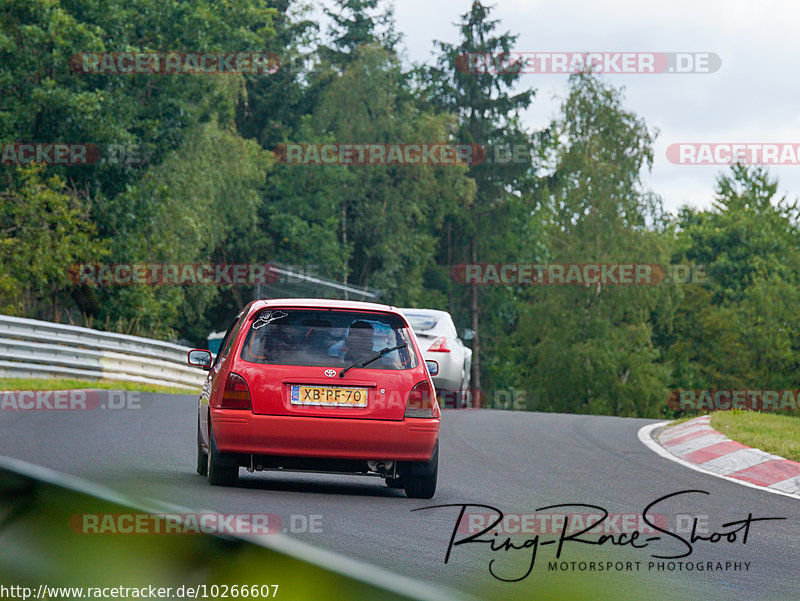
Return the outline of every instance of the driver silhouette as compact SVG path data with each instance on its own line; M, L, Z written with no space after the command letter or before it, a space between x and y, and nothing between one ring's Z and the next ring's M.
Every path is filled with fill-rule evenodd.
M362 320L357 320L351 324L345 344L346 353L344 360L350 362L366 358L373 350L373 326L369 322Z

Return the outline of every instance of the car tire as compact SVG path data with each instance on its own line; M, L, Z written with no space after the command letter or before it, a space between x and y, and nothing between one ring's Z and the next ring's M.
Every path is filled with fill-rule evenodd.
M389 488L398 489L404 489L406 486L406 479L402 476L395 478L385 478L385 482Z
M208 480L211 485L222 486L235 486L238 481L239 465L219 451L209 421L209 447L207 467L207 474Z
M199 418L198 417L197 436L197 463L196 470L199 475L203 476L207 475L208 469L208 459L206 454L203 449L201 439Z
M472 391L469 390L471 375L469 369L465 364L461 388L461 393L459 401L459 408L465 408L471 405L472 397Z
M430 461L425 463L412 464L410 472L407 477L405 488L406 495L410 498L429 499L435 495L437 485L438 469L438 441Z

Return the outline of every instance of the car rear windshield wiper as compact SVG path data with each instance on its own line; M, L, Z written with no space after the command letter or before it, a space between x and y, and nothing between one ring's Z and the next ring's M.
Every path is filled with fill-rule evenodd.
M339 377L342 378L347 371L355 367L363 367L376 360L393 351L406 347L408 343L403 343L393 347L387 347L379 351L377 351L364 359L360 359L356 361L344 368L339 373Z

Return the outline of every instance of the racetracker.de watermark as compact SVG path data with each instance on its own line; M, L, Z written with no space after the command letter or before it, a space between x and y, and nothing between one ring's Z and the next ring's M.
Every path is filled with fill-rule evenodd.
M715 411L738 410L761 411L798 411L800 407L800 389L680 389L672 391L668 394L666 404L670 409L684 411Z
M277 145L274 153L278 162L290 165L356 165L360 166L375 165L475 165L483 162L486 157L485 149L477 144L413 143L286 143Z
M709 74L720 70L722 60L717 54L709 52L497 52L493 53L472 52L459 55L455 60L455 69L466 74L571 74L588 72L607 74Z
M72 166L114 164L129 165L137 165L144 164L152 153L139 144L47 143L14 143L0 145L0 164L19 165L39 164Z
M543 535L558 535L563 532L570 534L577 532L584 534L598 536L637 532L644 534L654 534L656 530L653 525L667 530L670 526L667 516L663 514L648 514L646 519L642 514L630 513L591 513L587 512L577 513L568 512L564 513L504 513L501 519L496 513L471 512L463 515L456 531L462 533L475 533L491 527L485 534L490 535L538 534ZM683 532L691 532L691 524L684 518L688 516L680 516L676 523L676 527L681 526Z
M642 285L704 283L708 281L704 266L679 264L667 265L644 263L555 263L551 264L493 263L455 264L450 273L455 282L467 285Z
M800 165L800 144L796 143L674 143L669 145L666 151L666 157L672 164L687 165L729 165L733 164L754 165Z
M269 264L226 264L204 263L122 263L118 264L74 264L68 270L67 276L74 284L104 286L127 285L246 285L269 284L277 281L281 275Z
M141 392L137 391L115 391L76 389L74 390L22 390L0 391L0 411L74 411L97 410L137 410L142 408Z
M206 513L166 513L162 514L150 513L89 513L72 515L69 521L69 528L77 534L94 535L118 534L122 535L203 534L236 535L263 535L283 533L302 534L323 532L322 525L322 514L292 514L285 523L277 514L269 513L247 514L227 514L208 512Z
M70 66L73 72L87 74L199 74L210 75L244 73L261 75L277 73L282 63L279 55L271 52L86 52L73 55L70 60Z
M443 407L464 408L478 408L512 410L526 410L529 403L538 399L538 395L532 394L525 390L517 389L496 389L492 390L474 389L448 390L444 389L437 389L435 394Z

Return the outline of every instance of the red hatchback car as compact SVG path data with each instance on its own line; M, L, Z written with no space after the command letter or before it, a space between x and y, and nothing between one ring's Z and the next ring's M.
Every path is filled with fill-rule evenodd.
M396 308L372 303L315 299L276 299L253 301L233 321L214 360L208 350L191 350L188 363L210 371L198 403L197 471L213 485L236 485L240 466L252 471L275 470L333 472L379 476L392 488L403 488L411 498L430 498L436 493L440 413L431 376L439 368L434 361L426 365L408 322Z

